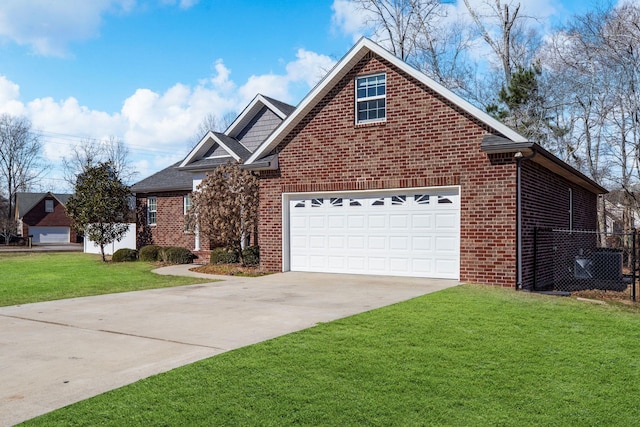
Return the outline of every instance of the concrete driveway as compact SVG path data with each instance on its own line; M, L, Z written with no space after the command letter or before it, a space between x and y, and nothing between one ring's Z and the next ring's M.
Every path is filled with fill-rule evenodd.
M306 273L282 273L256 278L231 278L222 282L72 299L0 308L0 426L8 426L152 375L231 350L333 320L384 306L457 285L458 281L425 279Z

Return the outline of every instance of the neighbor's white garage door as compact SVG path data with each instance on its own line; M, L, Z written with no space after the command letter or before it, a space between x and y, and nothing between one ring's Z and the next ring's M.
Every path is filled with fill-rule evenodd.
M33 236L33 243L69 243L70 239L70 227L29 227L29 234Z
M294 271L326 272L360 274L391 275L459 279L460 258L460 200L458 188L448 189L428 189L375 194L359 193L305 196L288 195L289 221L289 270Z

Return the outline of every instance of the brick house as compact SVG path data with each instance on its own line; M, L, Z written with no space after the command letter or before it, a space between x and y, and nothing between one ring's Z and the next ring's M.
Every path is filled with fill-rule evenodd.
M18 224L18 235L25 237L33 235L33 243L77 243L76 233L71 226L71 220L66 213L65 205L71 194L37 193L18 192L15 197L15 204L14 217Z
M227 162L243 162L282 122L294 110L292 106L262 95L257 95L251 102L223 133L210 131L199 142L184 159L131 186L132 192L136 195L137 225L137 248L151 244L163 246L181 246L191 250L199 256L201 262L208 260L210 247L209 241L201 237L195 228L186 222L185 216L191 202L191 194L197 187L208 172Z
M596 228L596 199L605 189L555 156L467 102L369 40L361 39L244 162L244 167L260 173L260 209L259 230L262 267L274 271L310 271L430 277L529 289L533 283L533 230L536 226L592 230Z

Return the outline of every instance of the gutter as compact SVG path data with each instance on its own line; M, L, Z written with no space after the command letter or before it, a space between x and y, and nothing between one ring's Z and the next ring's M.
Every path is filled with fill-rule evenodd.
M522 269L522 205L521 182L521 165L522 161L530 160L537 155L537 151L534 148L529 155L523 155L522 151L517 151L514 156L516 160L516 167L517 171L516 178L516 184L517 188L516 197L516 290L523 290Z
M279 170L279 164L278 155L276 154L271 156L268 156L258 161L248 164L242 164L238 167L241 169L253 171L274 170Z

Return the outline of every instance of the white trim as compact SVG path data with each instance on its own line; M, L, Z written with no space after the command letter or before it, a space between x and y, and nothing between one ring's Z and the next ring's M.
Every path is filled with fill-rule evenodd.
M514 142L528 142L526 138L495 119L488 114L471 104L398 58L374 42L366 38L361 38L318 84L303 99L292 114L286 118L267 140L262 143L244 164L250 164L267 154L280 143L285 136L293 129L338 81L346 75L359 60L363 58L366 53L371 52L379 56L410 76L422 83L460 108Z
M400 192L413 192L425 190L436 193L440 191L456 190L458 194L460 206L459 205L460 214L458 217L458 226L461 235L462 189L460 185L452 185L448 186L418 187L402 187L387 189L359 190L337 191L299 192L292 192L282 193L281 199L282 203L281 233L282 245L281 260L282 258L282 272L290 271L290 259L291 255L290 250L290 199L312 196L325 196L329 195L347 198L352 195L357 195L378 194L385 195ZM461 240L459 240L458 252L460 250Z
M221 139L216 136L214 132L209 131L191 151L185 158L179 166L180 167L186 167L193 161L197 158L201 157L216 143L226 151L229 155L237 161L241 160L239 156L232 150L228 146L223 143Z

